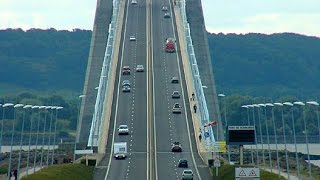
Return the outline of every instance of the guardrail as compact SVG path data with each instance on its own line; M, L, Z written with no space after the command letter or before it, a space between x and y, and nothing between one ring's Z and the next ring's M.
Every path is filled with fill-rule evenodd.
M182 27L184 28L184 32L185 42L186 52L188 59L189 66L192 73L192 77L194 89L195 90L194 94L196 99L198 103L197 104L199 112L198 114L202 129L202 136L205 137L206 146L206 150L211 150L212 145L215 144L215 139L213 130L211 126L207 126L210 120L209 114L203 89L204 86L202 84L197 62L195 54L191 36L190 32L190 28L189 24L187 20L186 11L186 1L184 0L179 0L181 1L177 1L182 19Z
M119 15L119 0L113 0L113 13L112 15L111 22L109 25L109 33L107 41L107 44L104 57L98 90L96 100L94 112L92 120L88 142L87 146L93 148L93 147L97 147L100 143L102 128L101 125L103 124L104 116L104 112L105 108L104 108L106 101L106 92L110 84L110 73L111 73L110 69L112 66L114 62L112 61L114 56L113 49L115 41L115 35L118 31L118 27L117 23Z

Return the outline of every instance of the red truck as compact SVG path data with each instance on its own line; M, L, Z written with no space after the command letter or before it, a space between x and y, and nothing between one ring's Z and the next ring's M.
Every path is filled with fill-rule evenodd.
M168 38L166 39L165 50L167 52L172 53L176 51L175 42L176 41L172 38Z

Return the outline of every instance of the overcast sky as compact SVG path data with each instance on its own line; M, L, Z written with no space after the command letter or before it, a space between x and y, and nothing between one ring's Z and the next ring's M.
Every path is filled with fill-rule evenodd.
M242 33L255 32L268 34L278 32L292 32L320 37L320 0L202 0L203 8L207 31L217 33ZM66 29L70 30L74 28L88 29L92 29L95 11L96 0L0 0L0 29L13 28L20 28L24 29L35 28L47 28Z

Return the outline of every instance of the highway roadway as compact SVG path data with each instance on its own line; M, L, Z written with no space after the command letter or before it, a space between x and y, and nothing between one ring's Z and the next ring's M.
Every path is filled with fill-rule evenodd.
M168 6L170 14L173 15L172 6L168 0L138 0L138 4L132 5L131 0L127 2L126 11L122 36L122 42L117 70L117 78L111 117L108 141L106 151L106 155L96 169L94 179L122 180L127 179L157 179L162 180L181 179L183 169L177 167L179 158L188 160L189 168L193 170L194 174L194 179L210 179L209 169L204 165L197 153L194 137L193 127L189 108L189 99L187 95L180 52L174 53L166 53L164 49L166 38L171 37L177 39L177 36L173 17L166 19L163 17L165 13L161 10L162 6ZM112 155L113 151L112 147L114 142L128 142L128 157L124 160L115 160ZM171 153L171 143L178 140L182 145L183 153ZM130 134L118 136L117 129L120 124L124 124L129 125ZM131 92L125 94L121 90L121 84L123 80L130 80L131 84ZM172 107L175 102L181 103L183 109L181 114L172 114ZM126 65L131 67L131 75L122 75L121 68ZM181 99L172 100L171 95L174 90L180 91ZM141 63L145 68L145 72L135 72L134 68ZM179 77L179 84L171 84L171 78L174 76ZM129 37L133 35L136 37L137 41L129 41Z

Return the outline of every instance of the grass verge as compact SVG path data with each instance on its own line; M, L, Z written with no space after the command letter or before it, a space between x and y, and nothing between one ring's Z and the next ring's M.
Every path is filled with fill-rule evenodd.
M93 174L94 166L87 166L83 164L66 164L62 165L56 165L45 168L41 170L34 174L32 174L26 177L23 177L22 180L55 180L59 179L60 180L91 180L93 176Z
M212 170L213 178L211 179L218 180L234 180L235 178L235 168L238 166L230 165L222 165L219 169L219 176L215 176L216 171L214 167ZM261 168L260 170L260 179L263 180L268 180L272 179L285 180L285 178L281 176L282 177L278 177L278 175L270 172L264 171Z

